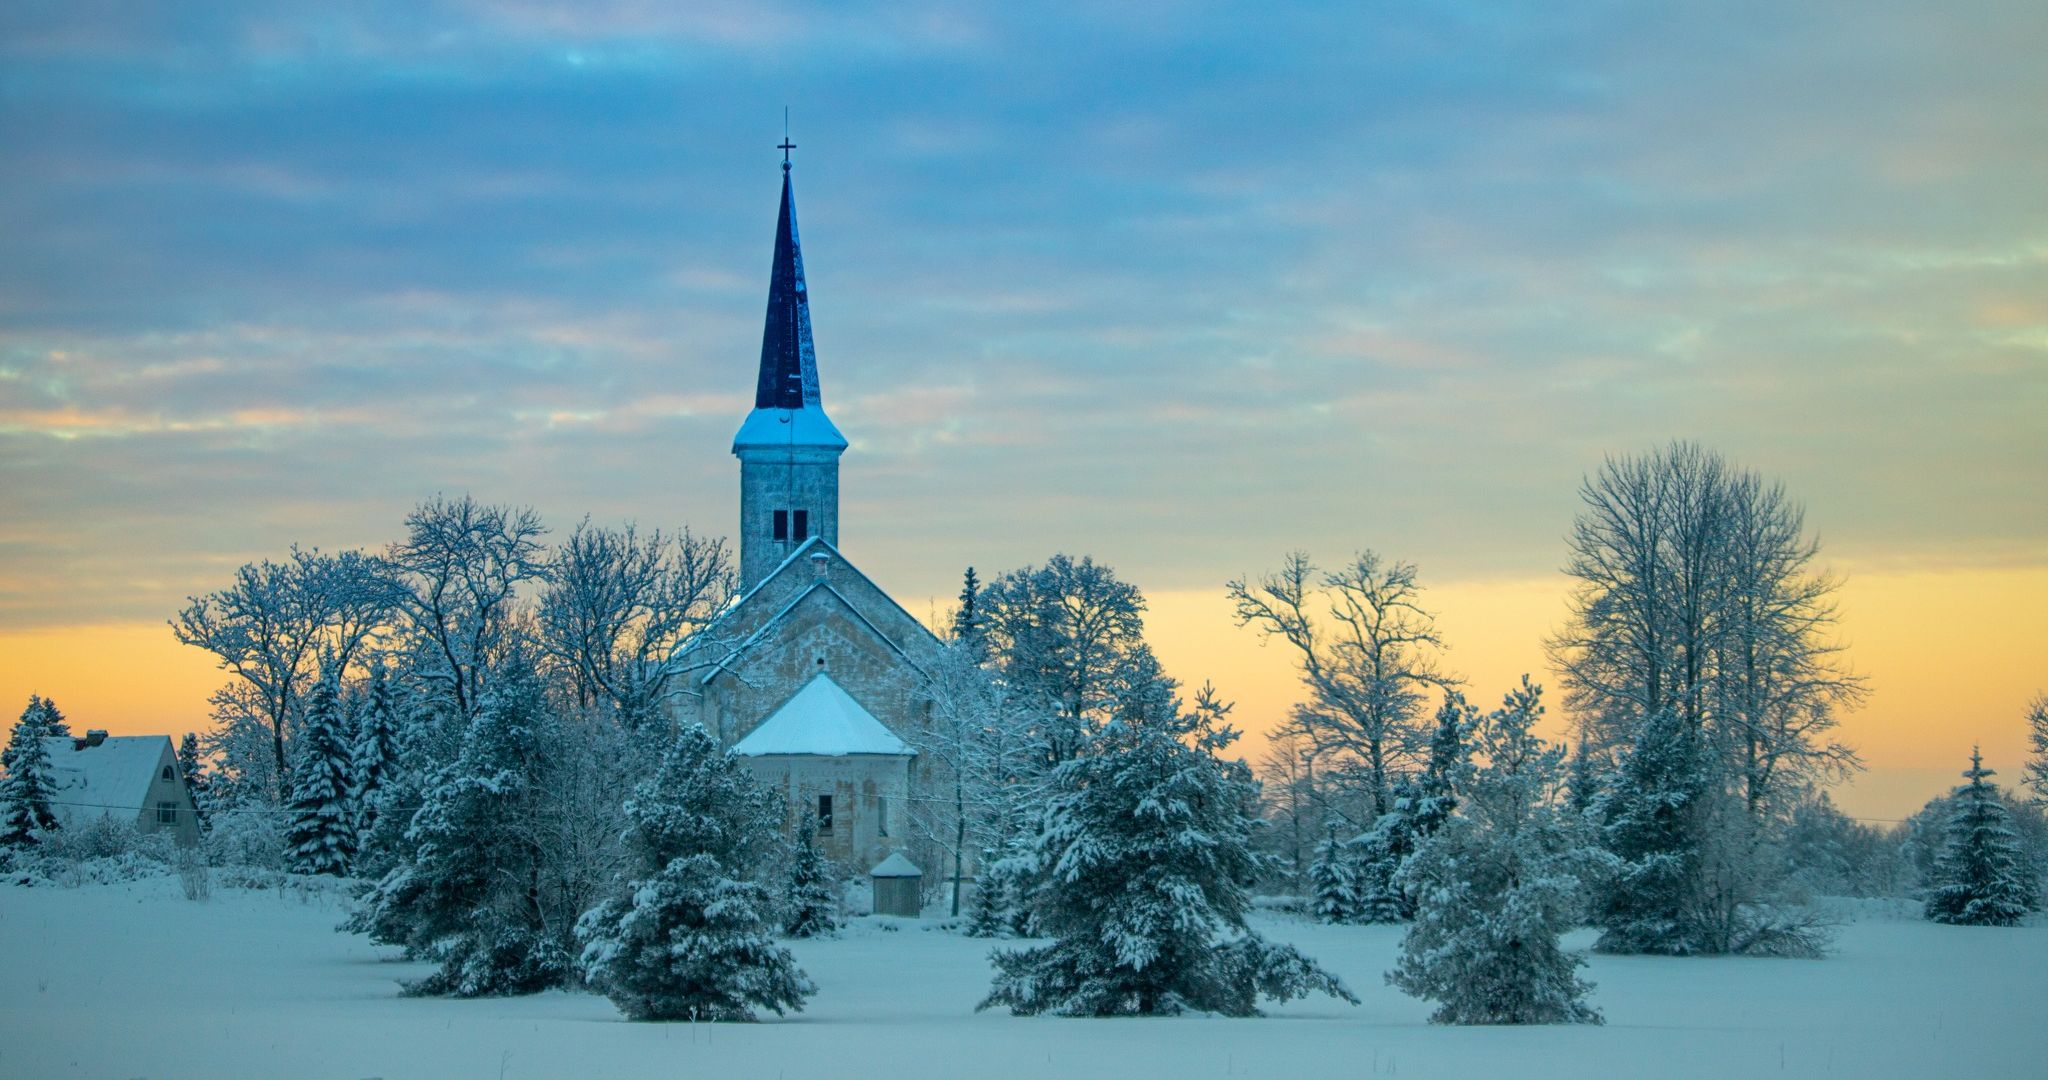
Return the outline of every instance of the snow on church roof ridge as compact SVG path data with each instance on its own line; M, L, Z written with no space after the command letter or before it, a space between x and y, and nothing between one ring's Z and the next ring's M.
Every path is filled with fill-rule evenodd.
M740 756L794 755L843 756L863 754L913 756L917 752L893 733L828 675L821 672L733 747L732 752Z

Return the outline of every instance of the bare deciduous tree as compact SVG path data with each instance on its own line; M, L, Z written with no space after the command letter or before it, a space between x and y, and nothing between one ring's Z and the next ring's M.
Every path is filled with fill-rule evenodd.
M544 579L547 571L541 538L546 532L535 512L527 508L482 505L466 495L454 501L437 496L418 506L406 519L408 538L393 544L387 555L416 657L415 676L443 692L462 717L474 716L493 662L517 613L517 592L522 585Z
M677 646L723 610L733 593L734 575L724 540L697 537L686 529L672 537L656 532L642 538L631 524L616 530L591 525L587 517L555 552L537 614L542 646L550 659L565 669L580 707L606 702L633 728L654 715L680 668L668 661Z
M1427 738L1420 718L1428 689L1455 686L1460 682L1438 666L1443 645L1431 614L1421 606L1416 566L1403 562L1387 563L1369 549L1338 570L1321 572L1302 551L1290 554L1281 570L1252 582L1240 578L1227 584L1239 624L1290 644L1296 651L1309 700L1297 705L1285 729L1300 736L1332 779L1349 773L1364 790L1374 819L1390 809L1390 776L1399 764L1411 761Z

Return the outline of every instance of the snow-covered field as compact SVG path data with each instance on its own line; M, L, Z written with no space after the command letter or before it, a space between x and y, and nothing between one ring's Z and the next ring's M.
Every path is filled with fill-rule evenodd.
M1424 1023L1428 1007L1382 985L1399 935L1395 928L1329 928L1275 916L1260 919L1270 936L1291 941L1342 975L1365 1002L1359 1008L1320 998L1274 1008L1266 1019L1067 1020L972 1012L988 981L987 944L916 923L861 920L837 938L793 946L821 990L803 1015L751 1025L627 1024L603 998L575 993L464 1002L399 998L394 979L424 970L332 928L343 912L332 897L220 889L209 902L187 902L169 878L127 884L0 891L0 1078L209 1078L864 1077L1487 1077L2037 1077L2048 1056L2048 928L1984 929L1934 926L1874 907L1841 929L1835 956L1823 961L1595 957L1591 969L1606 1027L1441 1028Z

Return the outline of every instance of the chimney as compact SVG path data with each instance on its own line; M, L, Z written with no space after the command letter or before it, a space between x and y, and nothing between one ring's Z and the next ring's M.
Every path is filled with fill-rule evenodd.
M109 735L105 729L89 729L80 743L76 748L81 749L100 746Z

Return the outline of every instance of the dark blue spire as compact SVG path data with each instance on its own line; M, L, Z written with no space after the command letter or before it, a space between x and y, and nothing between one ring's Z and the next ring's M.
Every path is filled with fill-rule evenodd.
M785 150L781 200L757 389L756 408L797 409L821 404L805 281L794 205L790 169Z

